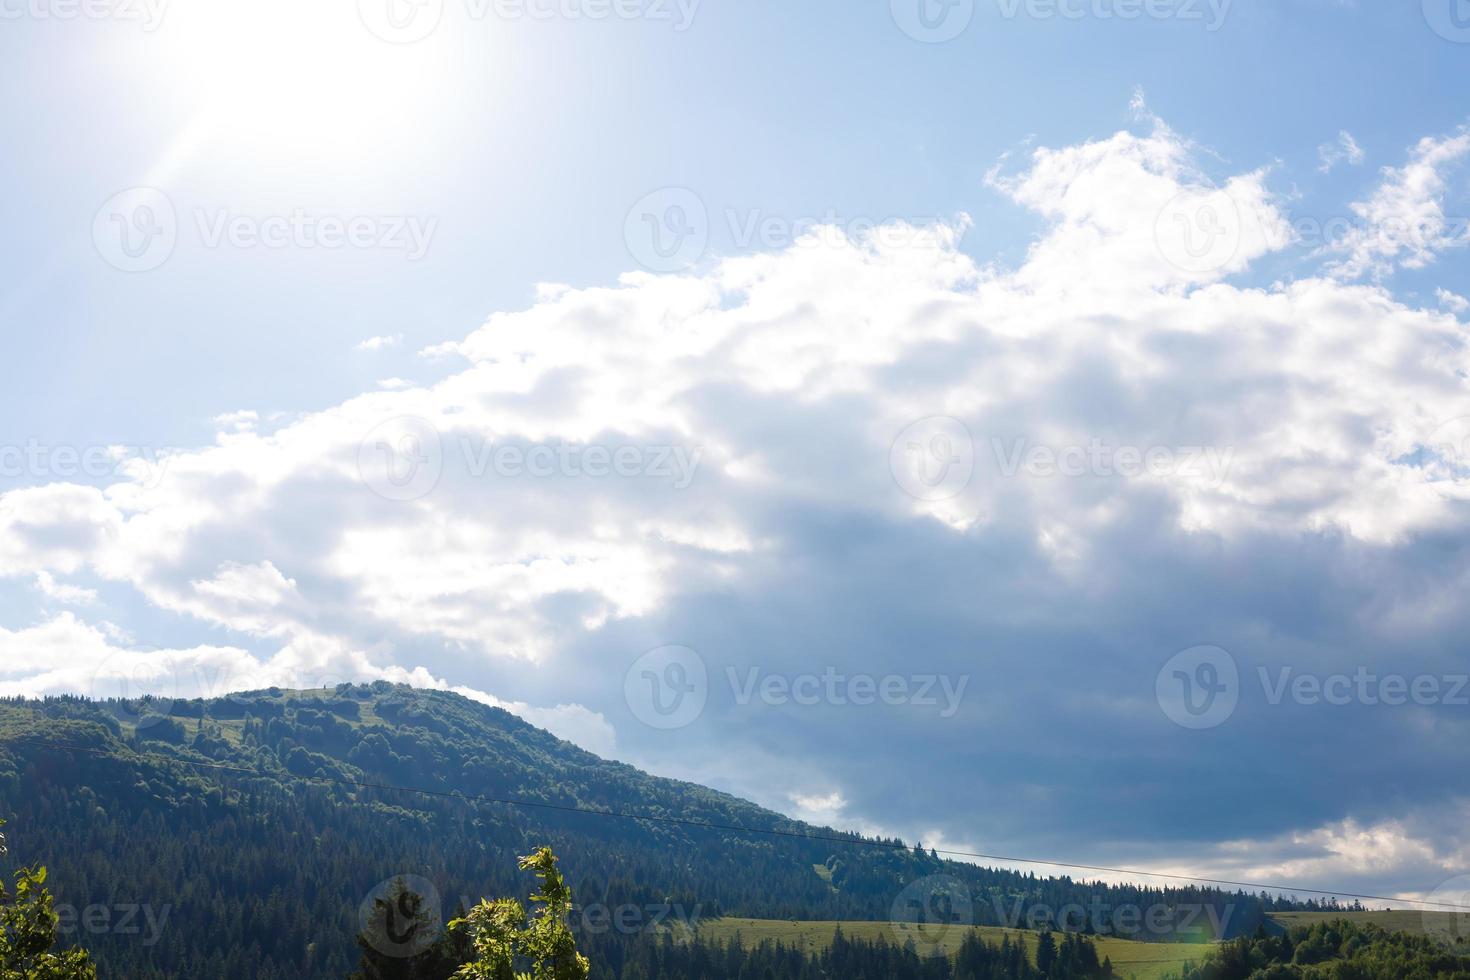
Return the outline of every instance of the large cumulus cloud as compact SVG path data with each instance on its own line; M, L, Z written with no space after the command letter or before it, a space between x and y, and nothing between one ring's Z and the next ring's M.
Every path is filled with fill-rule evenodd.
M958 247L964 226L888 227L849 237L825 229L781 252L729 259L681 276L628 275L610 288L543 287L531 308L495 315L470 336L426 352L452 366L436 385L376 391L302 418L262 426L258 414L234 414L214 445L170 455L164 474L134 470L102 488L52 482L0 495L0 553L12 588L118 598L209 635L162 650L54 608L0 633L0 691L93 690L97 671L120 656L156 664L185 692L380 677L458 688L604 751L825 819L970 847L1243 874L1292 874L1408 893L1429 891L1464 860L1454 815L1470 792L1463 770L1464 707L1269 703L1258 672L1464 671L1467 454L1467 330L1450 305L1420 309L1384 285L1395 260L1423 268L1450 237L1384 250L1365 237L1276 284L1242 282L1256 260L1292 248L1292 229L1265 167L1208 178L1192 146L1158 122L1151 130L1034 154L991 173L991 186L1048 223L1018 268L976 262ZM1243 676L1238 710L1220 726L1195 732L1175 725L1155 702L1155 678L1172 654L1202 643L1229 650ZM704 712L675 732L649 726L625 700L625 672L643 652L670 643L697 650L710 678ZM961 698L949 706L742 698L740 677L940 675ZM1391 209L1439 214L1450 184L1425 171L1459 160L1460 136L1421 145L1355 213L1382 225Z

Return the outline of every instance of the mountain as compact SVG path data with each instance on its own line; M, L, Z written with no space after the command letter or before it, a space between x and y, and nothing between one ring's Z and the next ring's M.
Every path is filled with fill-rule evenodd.
M0 816L10 820L11 860L47 864L59 907L77 910L68 939L92 949L109 977L343 978L356 963L360 910L397 878L411 876L444 918L483 896L527 895L530 883L515 870L517 856L548 843L561 858L583 915L578 925L600 941L665 931L682 921L731 915L770 919L955 921L1015 925L1073 904L1086 919L1073 925L1107 931L1097 910L1169 908L1173 917L1133 938L1165 940L1252 933L1270 909L1316 907L1206 889L1111 887L948 862L897 841L878 841L805 824L704 786L657 777L590 754L505 712L449 693L379 683L307 692L273 689L209 700L100 702L71 698L0 701ZM617 975L603 963L593 977Z

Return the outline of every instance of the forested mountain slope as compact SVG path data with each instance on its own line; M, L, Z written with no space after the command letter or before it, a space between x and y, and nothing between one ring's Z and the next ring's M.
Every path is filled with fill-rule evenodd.
M165 717L141 703L0 700L0 816L11 819L12 860L47 864L59 904L80 910L102 907L69 938L97 952L105 976L283 978L343 976L355 965L359 909L378 884L404 874L431 882L446 916L483 895L524 895L528 884L515 870L517 856L547 843L560 855L579 904L630 910L626 922L605 930L633 934L681 918L735 914L759 918L880 919L913 914L917 894L933 915L999 925L1073 904L1081 908L1181 907L1177 929L1152 930L1135 939L1198 938L1222 921L1226 935L1250 934L1265 918L1262 898L1203 889L1113 888L989 869L806 825L706 787L656 777L585 752L504 712L455 695L381 684L311 692L269 691L171 704ZM923 882L942 881L937 905Z

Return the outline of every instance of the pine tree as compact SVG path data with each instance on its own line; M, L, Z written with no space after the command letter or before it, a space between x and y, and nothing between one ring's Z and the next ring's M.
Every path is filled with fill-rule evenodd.
M59 921L53 907L53 899L44 886L48 874L45 867L18 870L15 874L16 891L13 900L0 880L0 980L96 980L96 969L85 950L73 949L58 953L51 951L56 942ZM3 833L0 833L0 857L8 853Z
M1049 931L1042 933L1038 939L1035 959L1037 970L1044 976L1049 976L1057 959L1057 948L1053 935Z
M363 954L359 966L348 980L447 980L459 963L443 963L443 937L438 935L438 925L421 896L413 892L401 878L391 884L385 897L375 899L369 919L356 941Z

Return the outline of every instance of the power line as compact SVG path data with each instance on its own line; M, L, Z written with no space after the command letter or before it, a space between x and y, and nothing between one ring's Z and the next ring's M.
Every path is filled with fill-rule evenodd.
M270 779L321 782L373 790L406 793L476 803L540 809L660 823L703 829L908 851L906 844L852 836L825 835L743 826L615 810L599 810L586 807L511 798L500 798L400 785L375 783L338 776L308 775L197 761L157 753L143 752L128 748L135 756L179 763L197 768L232 772ZM938 848L933 848L934 853L959 857L1197 883L1289 893L1299 893L1360 900L1407 903L1470 913L1470 905L1397 898L1384 896L1158 872ZM105 756L119 755L114 749L72 745L48 740L0 736L0 742L27 744Z

